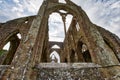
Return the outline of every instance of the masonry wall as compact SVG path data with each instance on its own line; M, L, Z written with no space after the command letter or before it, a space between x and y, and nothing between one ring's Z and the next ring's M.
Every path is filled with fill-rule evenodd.
M7 52L7 56L6 54L2 56L5 56L3 57L2 57L2 61L1 59L0 64L2 64L6 65L11 63L17 48L19 46L20 42L21 41L25 40L25 38L27 34L33 19L34 19L34 16L29 16L31 17L26 17L13 20L9 21L5 23L2 23L0 26L0 48L1 52L3 48L9 41L10 43L10 47L8 51ZM17 36L18 32L21 36L21 40L19 40ZM4 61L7 59L7 62Z
M47 79L53 80L51 79L56 80L115 80L119 78L120 76L118 75L110 76L109 73L106 73L107 69L111 67L118 67L116 66L107 66L103 67L99 65L97 65L93 63L76 63L72 64L68 63L70 64L62 63L61 64L55 63L54 64L48 63L41 63L32 68L33 70L32 74L31 75L33 76L29 77L33 80L49 80ZM3 80L7 78L5 77L10 75L5 72L9 72L5 70L12 69L10 70L8 71L12 71L13 68L11 68L11 67L7 65L5 66L6 65L2 66L0 64L0 79ZM27 78L25 79L27 80ZM9 80L9 77L8 78Z
M3 24L1 24L0 29L0 49L2 49L5 44L9 41L12 42L12 46L16 45L17 44L17 47L12 47L12 48L9 55L10 58L5 57L7 58L4 60L9 59L10 63L9 62L10 67L6 69L1 78L4 80L4 79L15 80L25 79L26 80L33 80L40 79L42 74L43 75L50 77L51 74L57 75L61 76L60 75L59 71L64 71L69 74L70 74L70 78L72 79L72 75L76 78L80 78L82 79L83 76L81 76L84 71L87 79L89 78L90 74L98 74L96 73L97 71L99 75L105 75L105 77L100 77L100 79L106 78L110 79L110 76L116 80L119 80L120 71L119 60L118 54L120 54L120 42L119 38L118 38L108 31L104 30L105 29L100 28L92 23L91 22L84 11L82 10L80 6L78 6L69 0L64 0L66 1L65 5L64 3L58 3L58 0L44 0L42 5L37 15L32 17L23 18L10 21L7 22ZM91 69L83 69L85 68L84 66L82 70L79 66L80 71L76 73L71 73L76 71L76 66L72 66L70 70L68 65L67 69L59 68L57 70L57 66L63 65L61 64L55 65L54 69L50 69L42 67L43 72L38 70L41 70L38 64L43 62L48 62L46 58L47 58L48 49L48 21L49 15L53 12L57 12L62 9L68 12L67 14L72 14L73 16L73 20L67 33L62 47L60 55L61 57L61 61L67 63L75 63L79 62L80 63L84 62L89 63L95 63L101 65L100 69L98 69L99 67ZM20 41L16 37L16 33L20 33L22 37ZM91 76L96 79L100 76ZM52 72L46 75L47 70L48 71ZM87 75L87 70L91 72ZM78 73L82 73L78 77ZM36 66L38 65L37 70L36 72ZM79 27L76 28L77 23ZM52 63L49 67L53 65ZM101 70L100 71L101 68L105 68ZM9 63L5 64L7 63L3 64L6 65ZM64 79L68 79L69 75L67 78ZM14 40L15 42L16 44L14 44ZM15 52L11 52L12 50ZM77 74L74 76L73 74ZM65 16L64 14L63 17Z

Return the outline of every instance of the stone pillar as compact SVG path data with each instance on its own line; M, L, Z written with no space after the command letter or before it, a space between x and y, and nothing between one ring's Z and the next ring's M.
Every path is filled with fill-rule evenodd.
M66 22L65 24L66 20L66 14L60 13L61 16L63 21L64 27L64 31L66 37L67 30L66 32Z
M47 5L46 1L44 1L41 7L40 8L40 9L37 16L36 17L33 21L31 26L26 37L21 43L18 49L12 62L11 66L13 69L12 73L9 74L12 75L9 79L12 80L20 80L24 79L27 80L31 80L30 78L32 70L32 68L35 64L34 59L33 59L36 54L37 53L33 52L35 43L39 32L39 30L42 26L41 27L43 20L42 22L44 15Z

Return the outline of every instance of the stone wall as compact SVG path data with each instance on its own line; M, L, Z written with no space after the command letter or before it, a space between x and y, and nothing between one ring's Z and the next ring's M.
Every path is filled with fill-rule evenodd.
M25 17L16 19L9 21L8 21L5 23L0 24L0 51L2 49L5 44L9 41L10 37L16 33L20 33L22 37L23 40L26 35L28 31L33 19L34 19L35 16L31 16L29 17Z
M120 54L120 39L118 38L113 34L108 31L103 29L104 28L99 28L99 26L93 24L89 19L86 14L81 8L82 7L78 6L69 0L66 0L66 3L60 3L59 4L57 0L44 0L42 5L39 10L38 14L36 16L28 17L12 20L2 24L0 24L0 50L2 49L5 44L9 41L13 41L11 45L16 47L11 49L11 51L15 50L11 53L6 56L8 56L5 60L9 58L10 56L10 62L9 62L11 68L7 69L2 78L10 80L34 80L43 78L45 79L49 77L53 80L54 78L58 80L59 79L80 79L85 80L92 79L90 80L97 79L95 80L101 79L112 80L112 78L115 78L115 80L120 80L120 68L118 59L117 55ZM48 19L50 14L54 12L58 12L62 15L64 13L60 13L59 10L64 10L68 13L63 15L62 16L65 28L65 23L64 19L67 14L71 14L73 17L73 19L69 28L68 32L64 31L66 32L65 39L63 43L63 46L60 51L61 61L62 62L70 63L74 63L79 62L79 63L84 62L88 63L89 62L95 63L101 65L102 65L102 67L93 65L92 67L88 64L84 67L83 64L81 69L81 64L50 64L45 65L45 67L43 65L45 64L38 65L39 63L44 62L49 62L47 58L49 51L48 30L49 32L48 25ZM22 37L20 43L19 41L19 45L15 45L14 42L16 42L17 37L16 39L15 37L17 33L20 33ZM77 25L77 23L80 29L78 30L76 26ZM78 72L75 72L77 68ZM84 55L85 52L85 54L90 54L88 55ZM4 63L6 65L9 63ZM59 66L63 66L64 67L59 67ZM46 67L47 65L50 67ZM51 76L51 74L53 75L55 76ZM57 78L54 77L56 76Z
M120 77L119 75L112 76L108 77L105 76L102 71L104 70L105 71L108 66L104 67L99 66L101 65L97 65L93 63L75 63L71 64L61 63L62 64L54 63L43 63L38 65L34 68L37 73L37 79L35 80L114 80L118 77Z
M115 80L120 77L120 75L108 76L106 76L107 74L108 73L104 74L105 71L107 71L107 68L119 66L120 68L120 63L119 65L109 66L105 66L103 67L99 65L92 63L72 63L74 64L70 63L66 64L67 63L59 63L61 64L55 63L41 63L32 68L33 70L32 74L31 79L36 80ZM6 76L9 74L5 74L5 73L7 69L11 69L12 70L8 70L12 72L13 70L13 68L9 66L5 65L7 66L0 65L0 80L2 80L6 79ZM9 80L9 77L7 77L8 80ZM24 79L27 80L27 78ZM35 75L36 77L34 77ZM37 73L37 76L36 75Z
M6 68L7 70L9 66L7 65L0 65L0 80L4 80L3 78L4 72L5 74Z
M23 41L25 39L25 35L26 36L28 31L33 19L34 19L35 16L31 16L29 17L25 17L16 19L9 21L8 21L5 23L1 23L0 26L0 50L3 50L3 48L9 41L10 43L10 47L7 54L1 55L5 57L3 58L2 56L2 59L0 63L1 64L7 65L10 64L19 45L20 43L20 41ZM20 39L19 40L17 36L18 32L21 36L21 40Z

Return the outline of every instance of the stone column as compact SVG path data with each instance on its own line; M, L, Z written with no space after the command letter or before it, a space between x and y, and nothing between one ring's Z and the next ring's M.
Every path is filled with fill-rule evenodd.
M11 66L13 69L12 73L9 74L11 75L9 79L12 80L23 80L23 79L27 80L31 80L30 78L31 74L32 70L31 72L33 66L35 65L34 62L35 61L31 61L36 53L33 52L34 47L38 34L39 30L41 27L43 20L42 22L44 15L47 5L47 3L48 2L44 1L41 7L40 8L40 9L37 16L36 17L33 21L31 26L26 37L21 43L18 49L12 62Z

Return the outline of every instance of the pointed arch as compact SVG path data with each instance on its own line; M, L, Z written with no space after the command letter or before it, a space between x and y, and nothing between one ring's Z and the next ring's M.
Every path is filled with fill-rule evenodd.
M82 41L78 41L77 47L78 61L81 62L92 62L91 55L88 48L86 44L85 45Z
M55 44L55 45L52 46L52 48L59 49L61 48L59 46Z
M81 8L81 7L76 6L74 3L70 2L66 4L64 4L60 3L52 6L48 6L47 10L45 14L47 18L45 19L48 19L50 14L54 12L58 12L59 14L59 10L63 10L67 12L66 14L69 14L73 16L73 19L74 17L77 22L80 27L81 25L81 29L84 34L87 34L89 31L90 30L86 28L90 27L86 25L88 24L82 22L85 20L88 20L85 22L90 22L89 18L85 15L87 14L83 12ZM91 59L95 61L93 62L97 61L97 58L93 56L90 56L93 58ZM95 51L91 51L90 55L95 55L97 54L93 53ZM87 37L87 36L84 35L84 37L88 39L89 40ZM90 42L86 43L87 45L91 45L88 43ZM91 35L88 37L93 37ZM82 25L85 24L84 26ZM72 4L72 8L71 6ZM78 15L80 16L77 16Z
M17 35L18 33L21 37L21 34L17 31L16 31L12 33L7 37L7 38L5 42L6 43L10 42L8 43L10 43L9 46L10 46L4 59L2 62L3 65L10 65L12 61L16 51L20 43L21 38L20 39ZM5 45L6 45L7 44L5 44Z
M86 44L83 44L82 47L82 52L85 62L92 62L91 56L88 48Z
M60 62L60 57L59 53L58 53L55 51L53 51L50 55L51 62L61 63Z

